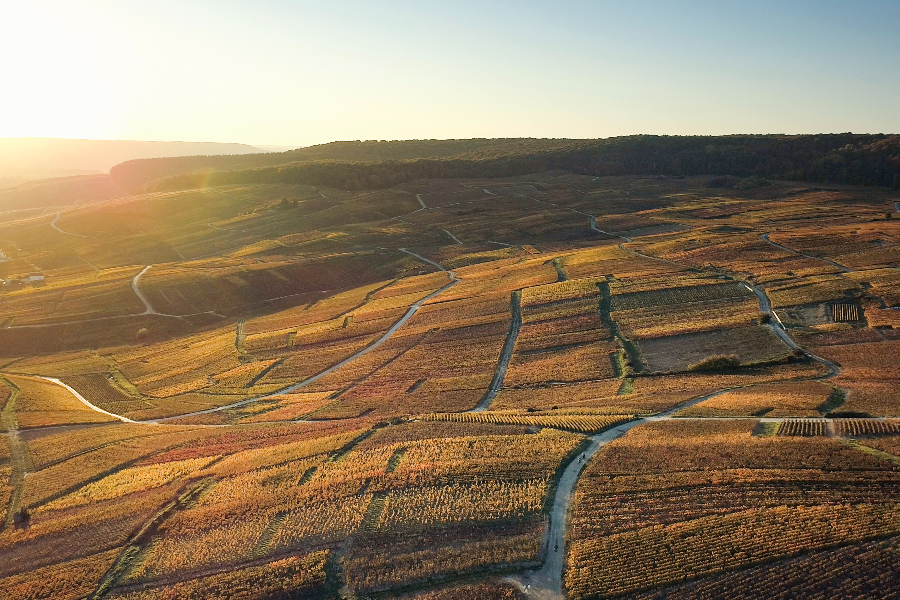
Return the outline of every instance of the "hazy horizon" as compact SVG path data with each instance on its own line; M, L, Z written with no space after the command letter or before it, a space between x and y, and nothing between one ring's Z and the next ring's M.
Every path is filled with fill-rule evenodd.
M846 6L835 2L761 2L742 7L702 1L676 7L661 2L473 3L446 4L335 2L188 3L159 2L149 6L94 0L75 5L51 0L7 7L9 28L0 42L8 63L7 78L19 92L0 97L0 136L163 141L208 141L266 146L305 146L339 140L457 139L479 137L596 138L633 134L671 134L890 132L900 130L900 113L894 109L900 88L897 66L900 40L891 30L900 15L898 3L871 1Z

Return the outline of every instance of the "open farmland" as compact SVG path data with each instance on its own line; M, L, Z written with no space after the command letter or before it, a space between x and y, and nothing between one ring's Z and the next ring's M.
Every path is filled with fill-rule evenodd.
M12 597L159 600L170 598L469 598L768 597L748 590L751 581L781 598L796 590L864 598L852 582L869 581L876 596L893 590L899 532L900 337L898 260L890 246L900 239L900 219L883 218L897 194L878 188L817 189L782 181L751 189L709 188L709 178L597 177L554 171L505 178L416 179L377 189L278 182L231 182L199 189L153 189L41 215L38 210L0 220L0 278L42 273L44 278L0 290L0 403L2 407L0 592Z

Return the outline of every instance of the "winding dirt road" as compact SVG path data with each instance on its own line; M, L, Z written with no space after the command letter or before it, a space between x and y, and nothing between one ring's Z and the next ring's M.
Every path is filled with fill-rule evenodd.
M96 406L83 397L78 391L56 378L40 376L35 376L41 379L60 386L66 389L81 402L89 408L95 411L115 418L126 423L153 423L149 421L135 421L123 416L109 412Z
M673 416L684 409L743 386L728 388L695 398L656 415L637 419L611 428L591 437L589 446L582 454L567 465L559 481L549 516L549 522L541 548L544 562L540 569L508 578L530 597L536 600L564 600L565 594L562 581L566 557L566 522L581 471L594 454L606 444L622 436L635 426L648 422L689 418ZM770 315L769 327L791 348L801 352L811 359L828 369L828 373L814 380L825 380L839 375L842 369L835 363L811 353L798 345L790 336L773 310L769 299L763 290L744 281L745 286L758 297L761 311ZM784 418L759 419L764 422L781 422ZM706 417L689 417L696 420L711 419ZM831 419L816 419L830 423Z
M837 376L841 374L842 370L838 364L812 353L798 345L788 333L780 319L774 311L768 298L764 291L756 286L744 282L744 285L757 296L760 306L760 310L766 313L770 316L770 320L767 326L787 345L792 349L801 352L815 362L819 363L829 370L829 374L823 378L829 378Z
M18 429L18 424L15 414L15 404L19 391L17 387L7 380L3 380L10 389L10 394L0 413L0 421L5 429L10 452L11 472L8 484L11 489L4 522L0 522L0 532L14 523L15 514L20 508L24 490L25 478L29 470L30 458L27 444L21 439Z

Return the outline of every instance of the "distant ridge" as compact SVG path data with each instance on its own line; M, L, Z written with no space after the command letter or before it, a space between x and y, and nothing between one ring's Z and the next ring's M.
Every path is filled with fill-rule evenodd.
M109 173L118 186L129 191L165 191L239 183L296 183L354 189L378 189L417 179L506 177L558 170L593 176L628 175L675 176L720 175L900 188L900 135L839 134L785 135L675 136L640 135L601 139L493 139L336 142L279 153L135 160L115 166Z
M130 160L146 158L159 158L196 155L227 155L260 153L264 150L246 144L206 142L171 142L45 138L0 138L0 178L21 181L83 174L108 172L113 165Z

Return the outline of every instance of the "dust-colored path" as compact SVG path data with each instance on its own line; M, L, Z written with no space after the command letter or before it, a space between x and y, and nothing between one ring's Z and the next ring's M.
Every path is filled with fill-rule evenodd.
M96 406L87 400L75 389L56 378L37 376L38 378L58 385L66 389L76 397L81 402L89 408L95 411L120 420L127 423L138 423L138 421L131 420L126 417L106 411Z
M507 336L501 351L496 369L487 391L477 406L469 412L481 412L489 408L495 396L503 387L505 376L522 323L521 296L521 290L511 293L511 321Z
M154 310L148 300L140 290L138 284L140 278L154 265L148 265L137 274L133 279L131 283L132 290L145 307L144 315L151 315L161 314Z
M60 217L62 213L57 213L54 218L50 223L50 226L54 229L63 234L86 238L89 236L74 233L63 230L56 225L56 224Z
M838 364L814 354L808 351L797 344L789 334L780 319L774 311L768 298L764 291L760 288L744 281L745 286L757 296L760 306L760 310L770 316L768 327L787 345L792 349L801 352L812 360L822 365L829 370L829 374L824 377L829 378L837 376L842 372L841 368Z
M0 419L7 432L11 457L11 473L9 481L9 485L12 489L6 512L5 519L0 524L0 531L13 524L15 514L20 508L24 490L24 482L29 468L30 460L27 444L19 435L17 419L15 413L15 404L19 390L11 381L3 380L10 391L10 395L0 412Z
M448 230L444 229L443 230L456 244L463 245L463 242L461 241L452 233Z
M673 419L675 414L684 409L730 391L737 388L728 388L690 400L657 415L634 420L609 429L592 437L588 448L565 468L558 484L549 516L549 525L546 531L541 550L545 561L540 569L509 578L531 598L542 600L562 600L565 596L562 580L566 557L565 535L567 517L582 468L605 444L618 438L637 425L648 422ZM769 327L791 348L799 351L828 369L828 373L819 379L828 379L841 373L840 365L813 354L800 347L790 336L772 309L771 304L764 291L745 282L746 287L758 297L761 311L770 315ZM760 419L767 422L779 422L784 419Z
M424 202L421 196L421 194L416 194L416 198L420 204L421 205L421 209L426 209L428 208Z
M853 272L850 268L827 259L807 254L787 247L781 244L774 242L769 239L769 233L759 235L761 239L773 246L788 252L814 260L820 261L831 265L846 273Z
M633 239L629 237L609 232L599 229L596 223L596 219L594 216L590 216L590 228L593 230L603 234L619 238L625 240L626 243L630 243L633 242Z

